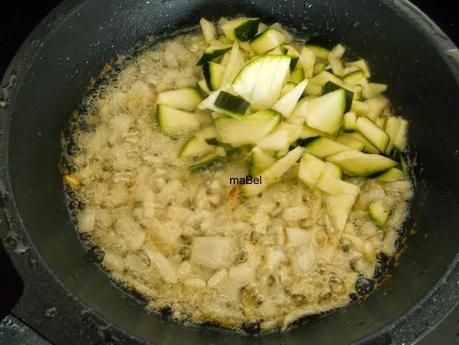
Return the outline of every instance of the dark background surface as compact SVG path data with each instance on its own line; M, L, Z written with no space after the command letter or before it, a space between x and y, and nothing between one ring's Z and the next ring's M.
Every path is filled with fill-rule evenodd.
M2 76L9 63L24 40L39 21L54 7L62 0L0 0L0 76ZM413 0L412 2L422 9L427 14L459 45L459 19L458 0L441 1L437 0ZM21 294L22 286L20 279L9 262L1 244L0 245L0 320L7 314ZM459 344L459 307L434 331L418 345L449 345ZM0 335L0 344L3 344L1 333Z

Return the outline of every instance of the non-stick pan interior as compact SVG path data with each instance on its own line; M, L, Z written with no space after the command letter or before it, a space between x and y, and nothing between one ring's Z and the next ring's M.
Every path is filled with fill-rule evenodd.
M79 2L66 16L57 19L55 27L42 28L41 37L34 44L35 56L28 61L26 77L18 81L20 89L14 102L9 135L9 173L13 199L24 228L44 260L66 287L91 308L126 331L159 344L281 344L303 344L307 340L314 344L349 343L373 333L402 316L430 291L445 272L459 249L459 212L455 212L458 202L459 110L458 84L427 27L416 26L415 20L386 1L344 0L314 1L293 1L259 0L255 1L201 0L128 1L116 0L88 0ZM157 36L196 24L201 16L213 19L239 14L258 16L269 22L277 21L298 30L300 35L318 35L327 42L343 42L355 54L369 59L376 80L390 85L388 95L399 108L399 113L411 119L411 142L416 156L417 194L412 213L417 234L409 240L407 250L389 282L366 301L316 322L299 327L284 335L275 334L253 339L212 328L187 327L176 324L156 315L150 315L111 283L108 277L93 264L79 242L64 202L63 183L58 168L61 153L60 136L72 112L77 108L91 77L98 75L105 63L151 34Z

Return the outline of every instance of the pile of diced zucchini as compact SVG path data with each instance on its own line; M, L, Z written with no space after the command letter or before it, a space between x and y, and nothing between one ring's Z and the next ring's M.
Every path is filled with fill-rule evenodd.
M330 217L339 231L343 230L350 212L359 194L359 187L343 180L343 176L348 177L362 176L375 178L382 183L402 178L404 173L398 168L395 151L402 152L406 149L408 124L407 120L392 115L389 100L382 95L387 89L387 85L370 82L371 72L365 59L347 62L343 59L345 48L340 44L330 50L324 47L295 42L291 35L278 25L266 26L258 18L242 18L231 20L221 19L218 26L202 18L200 24L208 46L197 64L202 66L202 79L193 87L163 92L159 96L157 110L158 125L165 135L190 135L179 156L189 161L192 168L203 168L226 156L229 151L247 147L250 153L248 171L252 176L262 176L262 185L242 185L242 192L247 197L258 195L271 184L280 180L286 171L293 167L298 167L298 177L307 187L319 189L324 193ZM387 211L381 203L373 203L369 209L371 217L383 228L387 219Z

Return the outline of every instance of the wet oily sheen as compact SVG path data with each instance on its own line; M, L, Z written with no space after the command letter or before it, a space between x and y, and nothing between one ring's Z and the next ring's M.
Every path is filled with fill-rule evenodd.
M173 318L197 324L210 322L232 329L261 333L284 328L302 317L321 313L345 306L359 296L371 293L392 264L398 233L406 218L413 192L409 178L385 155L389 145L403 151L406 140L399 132L405 120L390 114L390 102L367 79L354 64L345 64L340 47L330 51L321 47L305 46L276 25L269 28L254 18L240 18L235 22L222 19L218 28L204 20L200 22L204 32L181 34L149 48L120 66L120 71L84 102L88 112L82 127L75 127L72 139L80 149L65 157L75 171L64 176L66 183L82 207L77 213L78 230L103 252L99 259L112 278L146 297L150 310L169 309ZM254 68L265 69L272 56L281 56L276 62L286 80L276 81L271 91L277 100L259 90L250 73L240 74L258 56L263 56ZM326 81L335 83L326 97L322 95ZM357 99L358 87L373 97ZM392 117L389 134L383 122ZM247 128L259 129L253 138ZM349 133L343 131L344 118ZM219 30L224 37L216 41ZM365 176L381 173L378 178Z

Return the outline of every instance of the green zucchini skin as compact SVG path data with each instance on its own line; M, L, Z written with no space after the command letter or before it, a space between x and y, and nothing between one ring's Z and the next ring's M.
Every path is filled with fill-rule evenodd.
M345 109L345 113L349 112L351 110L352 102L354 97L354 93L330 81L329 81L324 85L323 94L325 94L336 91L336 90L343 89L345 92L346 105Z
M235 28L234 32L237 39L243 42L249 41L254 38L257 34L260 21L259 19L255 19L253 20L248 20L244 23L236 28Z
M297 65L297 64L299 61L299 57L291 57L290 68L291 71L293 71Z
M242 98L238 96L236 96L224 91L221 91L218 96L215 102L215 106L230 112L236 115L240 115L241 116L245 114L250 105L249 103Z
M218 64L211 62L206 62L203 66L203 74L207 84L209 90L216 90L221 82L221 78L223 73L223 68Z
M227 48L226 48L215 50L211 52L207 52L203 54L199 60L198 59L197 65L203 65L207 62L211 61L221 56L230 50L231 50L231 47Z

